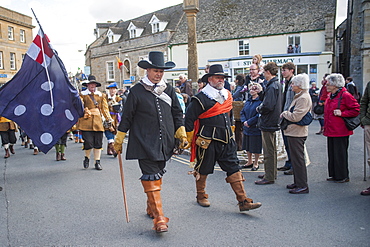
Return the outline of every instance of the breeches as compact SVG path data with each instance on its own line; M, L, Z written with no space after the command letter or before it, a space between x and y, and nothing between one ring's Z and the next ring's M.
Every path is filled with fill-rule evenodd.
M15 130L10 130L6 131L0 131L1 138L2 142L2 145L7 144L14 144L16 143L16 139Z
M101 131L82 131L82 136L84 140L83 149L84 150L88 150L93 148L96 149L101 149L102 147L103 136L103 132Z
M226 144L218 141L212 140L210 144L207 149L202 149L204 148L197 147L197 154L196 152L197 163L194 169L201 174L204 175L212 174L214 170L214 167L217 162L222 170L226 172L228 177L234 173L239 171L239 161L237 157L236 146L235 140L232 139Z

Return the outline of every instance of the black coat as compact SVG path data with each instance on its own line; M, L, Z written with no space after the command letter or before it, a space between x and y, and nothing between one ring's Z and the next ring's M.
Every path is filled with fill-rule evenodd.
M179 102L173 87L167 84L167 87L164 92L172 98L172 106L157 97L152 93L146 90L142 84L139 83L130 89L123 111L122 118L118 130L126 133L130 129L126 155L126 159L148 159L154 161L167 161L172 156L175 145L175 140L174 135L177 129L184 124L183 113Z
M231 128L230 112L221 114L208 118L200 119L200 125L198 135L207 139L211 139L225 143L229 143L229 142L233 135ZM216 104L216 101L209 99L202 91L193 97L190 104L187 109L185 117L185 127L187 132L194 130L194 121L198 119L198 116L208 110Z
M279 123L282 106L283 95L282 94L282 87L277 77L275 77L268 81L266 87L264 91L264 96L261 105L257 107L257 110L261 115L258 121L257 127L258 127L263 131L272 132L276 131L280 129Z

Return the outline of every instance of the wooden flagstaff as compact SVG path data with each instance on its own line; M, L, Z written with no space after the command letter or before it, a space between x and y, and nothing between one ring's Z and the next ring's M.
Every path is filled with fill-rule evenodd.
M118 152L118 158L120 169L121 181L123 196L124 205L126 217L126 222L129 223L130 221L129 219L128 208L126 196L126 192L124 182L124 175L123 164L121 154L121 152Z

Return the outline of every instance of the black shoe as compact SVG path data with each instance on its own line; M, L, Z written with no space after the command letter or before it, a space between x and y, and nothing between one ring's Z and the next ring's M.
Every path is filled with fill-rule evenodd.
M290 184L285 187L288 189L292 189L297 188L297 185L293 183L294 184Z
M85 158L83 162L83 166L86 170L89 166L89 157L88 159L85 155Z
M252 167L251 171L257 171L259 168L259 166L255 167Z
M102 167L100 163L100 160L96 160L95 165L95 169L98 170L102 170Z
M290 171L286 171L285 170L284 175L293 175L293 170L288 170Z
M240 166L240 169L251 168L253 167L253 164L249 164L251 165L246 165Z
M294 194L300 194L309 193L309 188L307 187L299 187L289 190L289 193Z
M337 183L345 183L350 181L350 179L348 178L344 178L346 179L336 180L333 182Z
M283 166L276 169L279 171L285 171L290 170L290 168L285 166Z

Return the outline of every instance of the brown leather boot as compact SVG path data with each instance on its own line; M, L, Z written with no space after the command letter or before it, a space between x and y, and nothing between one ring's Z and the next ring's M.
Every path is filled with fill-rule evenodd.
M210 206L210 202L208 200L208 194L205 193L206 181L208 175L203 175L199 174L200 176L198 181L196 175L196 183L197 197L197 202L200 206L204 207L208 207Z
M10 156L9 148L5 148L5 154L4 158L9 158Z
M170 218L164 217L160 192L161 190L162 179L158 179L160 180L150 181L145 181L143 180L141 181L144 188L144 192L147 194L149 205L149 209L151 213L151 214L154 218L153 221L154 225L153 230L154 230L158 233L167 232L168 230L168 226L167 224ZM147 207L147 211L148 213L148 209Z
M117 157L117 153L114 148L114 144L113 143L109 143L108 145L114 157Z
M107 155L113 155L112 149L112 145L110 142L107 146Z
M65 155L64 153L61 153L61 160L64 161L66 160Z
M231 175L226 178L226 182L230 184L233 190L236 195L236 199L237 199L239 203L239 207L240 211L246 211L254 209L259 208L262 204L258 202L254 204L252 199L247 197L246 194L244 187L243 181L245 181L244 177L240 171L237 172Z
M61 159L61 153L60 152L56 152L56 161L60 161Z
M9 145L9 149L11 154L15 154L14 145Z

